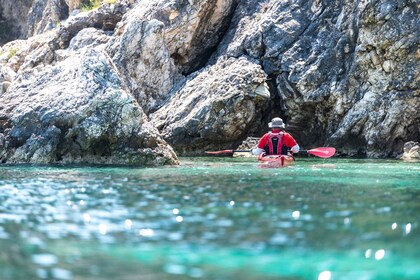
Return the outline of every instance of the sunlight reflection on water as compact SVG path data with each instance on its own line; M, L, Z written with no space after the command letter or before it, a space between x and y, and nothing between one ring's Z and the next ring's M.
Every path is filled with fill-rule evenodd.
M136 275L145 271L156 279L166 279L167 274L209 279L253 279L287 277L306 279L347 279L351 277L373 279L409 279L420 276L420 271L416 266L419 254L412 244L419 243L419 174L416 164L403 164L399 166L392 162L334 160L330 163L318 163L314 160L300 160L293 166L282 169L257 169L257 163L232 159L218 162L202 159L187 159L182 166L144 169L80 167L70 168L1 167L0 180L0 250L14 254L16 246L24 252L20 257L29 256L38 269L34 271L21 259L22 266L16 269L9 260L0 255L0 278L5 279L14 273L25 273L27 280L54 274L58 277L92 276L99 277L106 275L108 268L120 273L119 267L125 266ZM78 269L82 260L90 269ZM368 261L385 262L386 267ZM98 266L97 257L107 265Z

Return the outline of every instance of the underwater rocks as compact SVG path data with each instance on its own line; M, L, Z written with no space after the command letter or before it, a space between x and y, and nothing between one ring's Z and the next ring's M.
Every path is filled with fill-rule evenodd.
M151 121L161 132L163 136L174 148L181 155L203 154L203 150L211 150L238 145L249 134L253 124L261 120L263 112L269 107L270 95L266 81L266 76L259 65L243 57L238 59L232 58L225 60L221 59L215 65L207 67L189 78L179 90L175 91L166 104L151 116Z
M177 158L173 151L159 135L156 129L147 124L144 113L132 96L126 90L110 58L103 52L92 49L83 52L78 56L72 57L45 69L18 84L14 84L0 96L0 131L2 142L0 149L0 163L81 163L150 165L177 164Z

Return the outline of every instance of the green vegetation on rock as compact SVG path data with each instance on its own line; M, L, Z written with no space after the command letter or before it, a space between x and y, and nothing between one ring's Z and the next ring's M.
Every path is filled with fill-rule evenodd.
M83 0L81 3L81 7L80 7L82 11L88 11L99 8L100 7L102 3L109 4L114 4L118 1L116 0Z
M83 0L81 3L81 10L84 11L88 11L99 8L102 2L102 0Z
M14 56L15 56L18 50L19 49L12 48L14 49L10 49L7 56L7 60L9 60Z

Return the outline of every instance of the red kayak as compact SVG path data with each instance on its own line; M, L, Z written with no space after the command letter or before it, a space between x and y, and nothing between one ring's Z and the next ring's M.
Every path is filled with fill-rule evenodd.
M262 163L262 167L271 167L269 168L276 167L285 167L290 165L294 162L294 158L292 156L288 155L268 155L260 154L258 157L258 161Z

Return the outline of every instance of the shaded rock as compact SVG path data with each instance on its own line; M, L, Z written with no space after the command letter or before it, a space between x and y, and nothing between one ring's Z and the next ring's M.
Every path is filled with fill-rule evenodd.
M0 0L0 28L3 32L0 32L0 44L1 44L14 39L25 39L36 34L40 34L57 26L60 22L68 17L69 13L68 5L65 0L36 0L20 1Z
M227 60L221 60L211 67L207 67L189 78L181 88L175 92L165 106L160 109L151 116L151 122L158 127L165 139L173 146L176 151L182 155L200 154L205 150L216 150L237 145L249 134L253 123L260 120L264 111L267 107L270 100L270 96L266 83L266 76L259 65L244 58L237 59L231 58Z
M416 159L416 160L420 159L420 142L410 141L404 144L404 152L401 158L401 159L408 160Z
M346 2L333 0L323 1L294 1L241 1L235 12L231 26L214 56L214 61L221 56L250 56L259 61L272 82L270 88L275 99L270 110L279 114L288 124L288 129L302 145L308 147L324 145L334 145L342 154L375 157L396 156L402 148L403 142L420 137L420 118L419 77L418 73L419 65L417 46L420 38L417 6L414 1L390 1Z
M5 143L5 138L3 133L0 133L0 149L2 149Z
M4 138L0 153L0 162L15 163L29 162L34 163L52 163L56 162L73 163L95 163L148 165L177 164L177 159L171 148L159 135L157 130L146 123L144 113L130 94L126 92L117 72L108 56L103 52L91 49L61 62L54 66L50 66L17 85L12 85L10 89L0 97L0 132Z
M127 80L127 84L146 113L156 110L168 96L169 91L182 79L182 74L187 74L203 66L206 62L210 53L218 44L224 31L228 26L230 16L233 10L235 1L231 0L167 1L161 0L159 1L142 1L132 10L124 16L115 33L116 37L109 44L107 49L119 69Z

